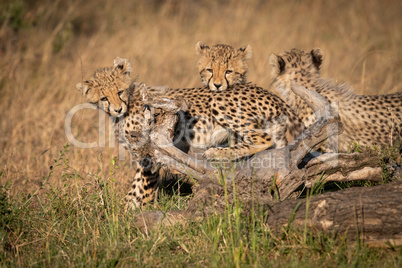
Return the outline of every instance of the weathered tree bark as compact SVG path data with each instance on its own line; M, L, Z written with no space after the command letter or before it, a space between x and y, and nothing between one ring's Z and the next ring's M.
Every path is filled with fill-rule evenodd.
M152 152L148 153L155 158L154 161L163 163L171 169L184 175L191 174L200 180L208 178L208 174L216 172L216 170L210 165L203 161L190 156L174 146L173 139L175 126L178 120L177 112L182 111L186 111L191 104L181 100L172 100L150 95L147 92L143 91L143 95L144 103L160 110L161 114L157 118L157 123L150 125L147 130L150 134L150 140L153 145ZM149 110L144 112L145 119L147 121L153 118L152 111Z
M382 245L388 241L392 244L402 245L402 181L397 181L392 183L371 187L366 187L352 188L340 191L327 193L306 199L286 200L267 208L269 211L267 222L268 226L273 230L277 232L282 232L287 228L303 229L307 226L309 230L313 229L318 231L333 232L342 237L346 234L346 238L351 241L359 239L372 245ZM290 217L294 218L288 227Z

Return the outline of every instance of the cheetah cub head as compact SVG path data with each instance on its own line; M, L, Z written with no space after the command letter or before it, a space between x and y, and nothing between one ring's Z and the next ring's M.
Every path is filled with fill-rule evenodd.
M198 63L198 69L203 83L212 91L220 91L225 90L232 85L244 83L246 82L246 75L248 68L246 60L252 57L252 49L250 45L240 48L236 50L229 45L219 44L210 47L199 41L195 46L196 54L200 56L200 59Z
M270 54L269 62L273 68L272 69L273 84L276 88L279 91L283 94L287 94L291 93L291 89L292 81L294 81L300 85L310 87L315 79L319 77L319 73L323 60L323 56L319 47L310 51L299 50L294 48L289 52L284 52L278 55L274 54Z
M130 77L131 65L128 59L120 58L116 58L112 67L101 68L96 70L94 74L89 79L77 84L76 86L78 90L82 91L83 95L86 96L88 101L96 105L107 113L113 116L118 117L125 115L127 111L128 107L129 96L130 94L128 89L132 81Z

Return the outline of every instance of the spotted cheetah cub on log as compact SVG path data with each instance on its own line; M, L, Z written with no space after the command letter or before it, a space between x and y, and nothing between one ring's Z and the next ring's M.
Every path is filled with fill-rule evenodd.
M273 84L290 106L302 120L307 128L316 121L316 117L313 112L301 98L294 94L291 89L293 81L306 88L317 92L326 98L334 109L338 110L341 121L344 127L344 131L337 137L330 138L327 144L328 151L338 150L341 152L348 152L351 145L355 142L361 145L365 145L388 144L392 145L401 140L402 122L402 92L393 94L383 95L359 95L354 93L349 85L345 84L337 84L332 80L320 77L319 71L322 64L323 56L320 49L314 49L309 52L297 49L293 49L289 52L284 52L278 55L271 54L269 61L273 68Z
M240 48L236 50L231 46L223 44L217 44L211 47L211 48L200 41L195 45L196 54L200 56L200 59L198 63L198 69L203 83L212 91L222 91L236 84L244 84L246 81L246 75L248 68L246 60L252 57L252 49L250 45Z

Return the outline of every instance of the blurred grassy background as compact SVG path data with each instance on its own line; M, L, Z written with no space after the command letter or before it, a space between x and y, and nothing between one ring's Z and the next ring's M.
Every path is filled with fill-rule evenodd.
M151 85L169 85L173 87L193 87L201 84L196 67L197 57L194 52L195 43L200 40L208 44L225 43L237 48L249 44L253 47L254 56L249 62L249 80L267 88L271 82L268 58L270 54L293 48L309 49L320 47L325 54L322 75L353 85L357 93L373 94L397 92L402 90L402 2L398 0L348 0L332 1L316 0L296 1L186 0L111 1L53 0L3 0L0 4L0 104L2 108L0 124L0 183L12 182L11 193L35 191L67 142L64 130L64 120L67 113L72 107L86 101L75 88L75 84L90 76L96 68L109 66L117 56L130 58L133 65L133 77L139 75L139 80ZM91 180L89 174L108 174L112 157L118 156L116 148L110 149L108 142L105 148L82 149L72 146L66 156L69 160L69 169L54 169L55 175L65 172L79 173L86 180ZM74 117L73 131L81 141L96 141L98 137L98 113L93 110L85 110ZM114 176L118 187L127 187L131 171L127 160L118 162L119 168ZM57 186L59 176L52 176L50 183Z

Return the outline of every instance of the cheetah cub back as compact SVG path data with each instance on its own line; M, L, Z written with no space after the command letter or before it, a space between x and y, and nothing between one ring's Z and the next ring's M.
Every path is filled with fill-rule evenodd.
M212 91L222 91L236 84L244 84L246 81L246 75L248 68L246 60L252 57L252 49L250 45L240 48L236 50L229 45L221 44L217 44L210 47L200 41L195 45L196 54L200 56L198 67L202 82Z
M354 142L369 146L379 144L386 144L393 145L401 141L402 129L402 92L393 94L379 95L359 95L354 93L349 85L345 84L339 84L329 79L321 77L319 72L323 61L323 56L320 49L314 49L310 51L305 51L297 49L290 50L277 55L273 53L270 57L270 63L273 67L273 84L282 95L285 100L302 120L306 127L310 126L316 121L316 117L314 113L301 98L293 93L292 88L292 81L310 90L315 91L323 96L328 100L332 107L338 111L344 130L338 137L332 137L328 139L326 151L338 150L342 152L348 152Z

